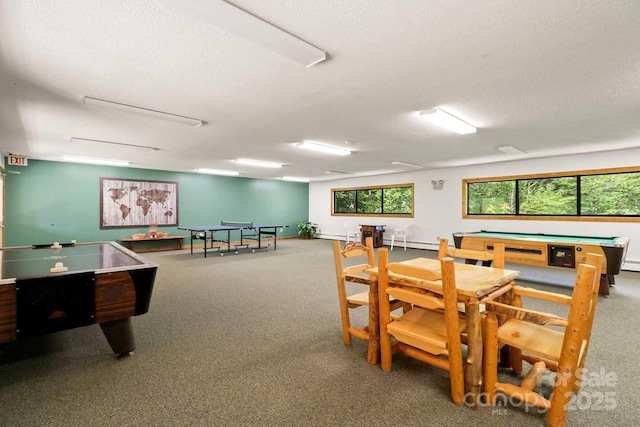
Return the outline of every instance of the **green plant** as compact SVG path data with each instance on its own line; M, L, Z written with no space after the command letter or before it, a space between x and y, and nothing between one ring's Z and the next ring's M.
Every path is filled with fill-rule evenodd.
M308 219L297 223L298 234L304 238L312 238L316 236L317 230L317 224L312 223Z

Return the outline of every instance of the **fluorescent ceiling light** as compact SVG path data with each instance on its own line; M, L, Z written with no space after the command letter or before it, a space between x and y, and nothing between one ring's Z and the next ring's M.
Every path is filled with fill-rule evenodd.
M390 163L393 165L397 165L410 167L417 168L423 168L423 166L421 165L416 164L407 162L399 161L391 161Z
M239 172L235 171L224 170L212 169L203 168L199 168L195 170L199 173L215 175L235 176L239 176Z
M166 4L190 14L195 17L223 30L266 48L308 67L317 64L327 58L326 52L260 19L225 1L217 0L163 0Z
M114 148L119 148L139 151L146 152L152 152L160 150L154 147L129 144L108 141L100 140L89 139L85 138L71 137L69 142L76 143L85 143L85 142L102 144Z
M310 150L329 154L345 156L343 155L350 155L351 151L347 149L321 144L311 141L304 141L301 143L297 143L297 147Z
M309 178L292 177L284 176L280 178L282 179L280 180L295 182L309 183Z
M433 123L444 128L460 134L476 133L476 128L460 119L446 112L439 108L432 108L434 109L420 111L418 114Z
M250 159L243 158L239 158L235 160L236 163L245 165L261 167L274 168L278 168L282 167L282 165L277 163L270 162Z
M202 120L170 113L150 109L117 102L111 101L85 96L83 99L83 105L90 105L102 107L114 108L125 112L139 114L154 118L171 121L195 127L199 127L205 124Z
M515 147L511 146L501 146L497 149L503 153L511 155L526 155L526 152L522 151Z
M127 161L123 161L110 159L105 159L85 157L81 157L65 155L62 159L68 162L80 163L89 164L108 165L115 166L128 166L131 162Z
M328 174L338 174L351 175L354 173L341 171L329 170L327 170L323 173Z

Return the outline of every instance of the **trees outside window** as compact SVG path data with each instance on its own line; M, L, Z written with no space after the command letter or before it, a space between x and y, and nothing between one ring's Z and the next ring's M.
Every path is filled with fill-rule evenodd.
M516 181L489 181L487 182L480 182L468 184L468 210L469 214L516 214L515 187Z
M527 179L517 181L518 189L518 209L517 213L521 215L577 215L577 181L578 177L564 177L562 178L549 178Z
M633 172L629 173L608 174L584 176L581 180L581 188L580 207L582 215L609 216L640 216L640 172Z
M572 220L597 217L599 220L640 222L640 168L617 168L617 169L582 171L541 175L530 175L464 180L465 198L463 217L467 218L506 219L521 219L525 217L540 219L568 219Z
M413 217L414 197L414 183L383 186L332 189L332 215L382 216L391 217Z

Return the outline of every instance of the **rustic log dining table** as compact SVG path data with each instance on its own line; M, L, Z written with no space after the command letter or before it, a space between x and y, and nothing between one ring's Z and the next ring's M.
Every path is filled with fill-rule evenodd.
M479 409L479 401L482 385L482 363L483 347L482 340L480 304L502 297L507 297L514 284L514 280L522 274L518 271L461 263L455 263L455 270L456 288L459 302L464 303L467 326L467 355L465 367L465 379L466 405L475 409ZM440 260L421 257L401 262L401 263L428 269L440 274ZM442 288L441 281L436 281L427 285L427 290L437 294L442 294ZM403 286L402 276L390 274L389 279L389 286ZM377 276L378 268L367 269L367 273ZM377 352L381 350L379 341L369 345L377 345ZM379 310L379 305L375 304L375 310ZM380 294L379 298L388 297ZM504 302L509 302L507 298Z

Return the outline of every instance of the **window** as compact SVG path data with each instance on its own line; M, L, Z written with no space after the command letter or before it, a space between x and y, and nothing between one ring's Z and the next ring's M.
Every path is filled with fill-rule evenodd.
M334 206L333 213L346 214L356 214L356 190L333 190L333 196Z
M414 202L413 197L414 183L388 186L365 187L336 189L332 189L332 215L375 216L402 217L413 217L413 212Z
M577 177L565 177L561 178L542 178L517 180L518 191L518 196L517 213L521 215L577 215Z
M517 219L590 220L619 221L640 222L640 167L547 174L464 180L465 199L463 218L504 219Z
M468 200L468 214L515 214L515 187L516 181L490 181L488 182L479 182L467 185L469 195Z
M356 213L381 214L383 213L382 189L362 189L356 191Z
M628 173L602 174L581 177L580 198L581 215L609 216L640 216L640 172L632 172Z

